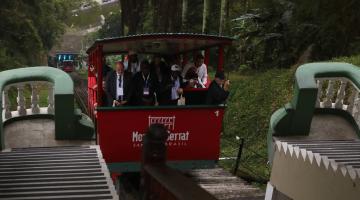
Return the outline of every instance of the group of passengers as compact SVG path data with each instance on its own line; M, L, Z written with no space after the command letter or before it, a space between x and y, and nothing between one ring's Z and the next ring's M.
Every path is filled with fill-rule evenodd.
M128 105L141 106L164 105L177 105L179 100L183 94L183 88L205 88L207 84L207 68L204 63L204 59L201 54L197 55L194 63L187 63L182 70L180 58L174 57L167 60L168 65L162 60L161 56L154 56L151 63L145 59L140 62L136 53L131 51L128 56L127 62L117 61L115 64L115 71L105 64L103 67L103 87L106 97L102 100L109 106L119 106ZM228 91L229 85L228 81L224 81L225 77L223 72L217 72L214 80L210 85L206 102L208 104L219 104L224 103L229 93Z

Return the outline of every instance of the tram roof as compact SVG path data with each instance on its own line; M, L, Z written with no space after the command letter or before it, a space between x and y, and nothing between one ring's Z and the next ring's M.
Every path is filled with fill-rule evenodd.
M151 34L144 34L110 38L98 39L94 43L87 51L88 54L94 50L98 46L102 46L103 54L115 54L126 53L131 50L141 54L152 54L171 55L205 49L218 46L225 45L230 45L234 39L230 37L221 36L213 35L199 34L189 33L153 33Z

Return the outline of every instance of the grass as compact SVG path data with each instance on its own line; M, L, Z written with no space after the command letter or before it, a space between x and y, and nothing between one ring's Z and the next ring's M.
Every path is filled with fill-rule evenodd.
M335 58L330 61L339 62L344 62L352 64L360 67L360 54L352 56L341 57Z
M222 136L221 151L222 157L229 157L236 156L240 141L235 138L245 138L245 143L242 159L239 170L239 175L246 177L250 177L250 179L262 182L267 180L269 176L269 169L267 165L266 136L268 128L269 120L272 113L289 101L292 95L293 75L295 70L287 69L273 69L263 72L253 72L246 75L242 75L238 73L231 73L230 78L232 83L230 96L228 100L228 107L224 119L224 131ZM227 168L231 168L234 162L225 161L220 163Z
M80 69L82 70L78 70L76 71L81 78L83 79L87 79L88 77L88 70L86 69Z

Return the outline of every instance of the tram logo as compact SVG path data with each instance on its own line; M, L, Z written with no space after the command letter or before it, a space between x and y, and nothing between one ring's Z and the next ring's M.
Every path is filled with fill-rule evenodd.
M176 117L174 116L166 116L168 117L162 116L150 116L149 114L148 119L148 124L149 126L153 124L163 124L168 130L169 135L168 136L166 143L167 146L187 146L190 136L190 131L175 131L175 123ZM139 131L132 131L132 138L133 147L141 147L142 145L143 138L145 134Z
M176 117L174 116L169 117L165 117L151 116L149 114L148 119L148 124L149 126L153 124L162 124L169 130L174 130L175 128L175 121Z

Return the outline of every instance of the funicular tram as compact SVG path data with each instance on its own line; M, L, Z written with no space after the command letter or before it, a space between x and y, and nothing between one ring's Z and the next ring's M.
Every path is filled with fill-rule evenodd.
M143 134L152 123L162 123L167 127L170 133L167 141L168 151L168 163L172 166L179 169L210 168L215 166L220 154L220 136L225 107L224 105L204 105L207 92L207 88L198 88L184 89L184 94L187 104L183 106L135 106L107 107L102 100L104 93L102 76L103 58L110 55L126 55L131 49L138 54L172 56L181 56L183 67L196 54L200 51L204 51L204 62L208 67L211 49L217 51L217 70L223 70L224 60L224 48L232 43L232 38L197 34L147 34L98 40L87 50L89 57L89 64L94 70L89 69L88 78L88 106L89 114L96 125L97 137L97 142L100 146L104 158L112 174L122 174L128 172L136 172L140 170L141 148Z

